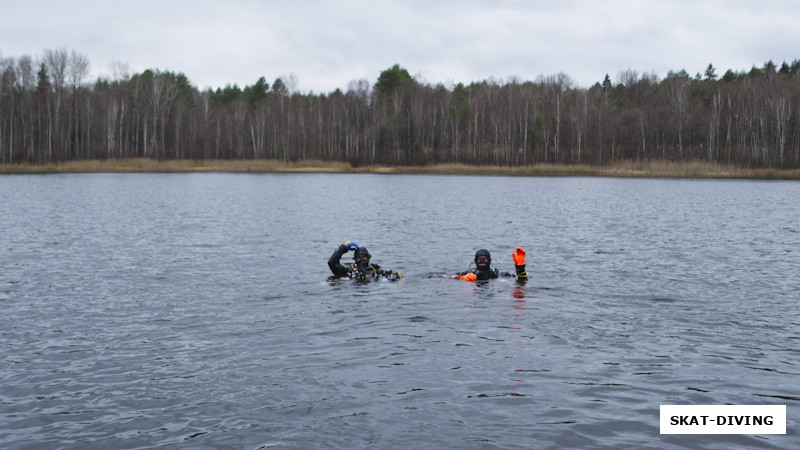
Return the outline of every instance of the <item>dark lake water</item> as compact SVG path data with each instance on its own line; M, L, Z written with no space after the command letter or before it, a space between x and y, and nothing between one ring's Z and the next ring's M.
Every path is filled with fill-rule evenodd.
M44 448L460 448L800 448L800 252L800 182L448 176L281 174L89 174L0 177L0 442L3 449ZM787 405L787 435L659 435L660 404L742 404ZM404 274L396 283L328 282L327 257L346 239L368 247L375 263ZM527 249L528 284L502 279L483 284L440 278L467 269L477 248L491 249L494 267L513 272L511 253L517 245Z

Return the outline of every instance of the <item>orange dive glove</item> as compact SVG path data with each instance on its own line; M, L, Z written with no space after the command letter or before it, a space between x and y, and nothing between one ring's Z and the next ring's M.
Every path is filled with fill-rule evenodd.
M516 247L516 253L512 253L512 258L514 259L515 265L525 265L525 257L526 253L524 249L520 247Z
M477 275L474 273L468 273L466 274L461 276L460 278L461 280L470 281L474 281L477 279Z

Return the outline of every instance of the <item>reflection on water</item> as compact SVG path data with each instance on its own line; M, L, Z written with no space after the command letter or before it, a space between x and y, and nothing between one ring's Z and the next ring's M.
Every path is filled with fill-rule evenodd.
M797 419L791 412L797 398L800 318L796 309L799 183L447 176L139 174L0 177L0 284L2 367L0 374L0 442L3 448L301 447L460 448L618 447L653 448L797 448ZM787 436L660 436L659 404L788 404ZM373 262L404 274L393 283L328 282L327 257L345 239L369 246ZM527 250L528 283L506 279L469 283L442 277L465 270L477 249L489 248L493 255L509 255L519 244ZM511 256L494 256L493 267L513 273ZM467 205L452 200L480 188Z

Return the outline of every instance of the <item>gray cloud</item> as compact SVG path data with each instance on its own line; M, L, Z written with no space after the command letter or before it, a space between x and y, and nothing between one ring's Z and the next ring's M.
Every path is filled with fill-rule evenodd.
M514 76L527 80L563 71L579 85L588 86L625 68L665 76L668 71L685 69L692 75L713 62L720 74L729 68L741 71L768 61L791 61L799 57L795 43L800 41L800 2L789 0L740 1L721 0L663 1L657 2L628 0L586 1L403 1L310 1L288 2L233 1L226 4L202 0L121 2L95 1L70 2L33 0L4 6L0 21L0 51L4 57L39 56L44 49L67 48L87 55L97 77L115 60L127 62L135 72L150 68L184 72L197 87L217 87L235 83L243 87L264 76L270 81L287 74L297 75L300 90L322 92L345 89L350 81L364 78L374 83L380 71L397 63L431 83L472 82L489 78L504 79Z

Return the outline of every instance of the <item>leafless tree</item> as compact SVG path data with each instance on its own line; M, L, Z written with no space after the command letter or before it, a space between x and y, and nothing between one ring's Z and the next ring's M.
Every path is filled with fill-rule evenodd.
M677 126L678 146L680 154L680 159L684 160L683 135L683 131L689 106L690 88L690 81L688 76L684 72L676 74L667 77L668 86L670 98L670 104L675 115Z

